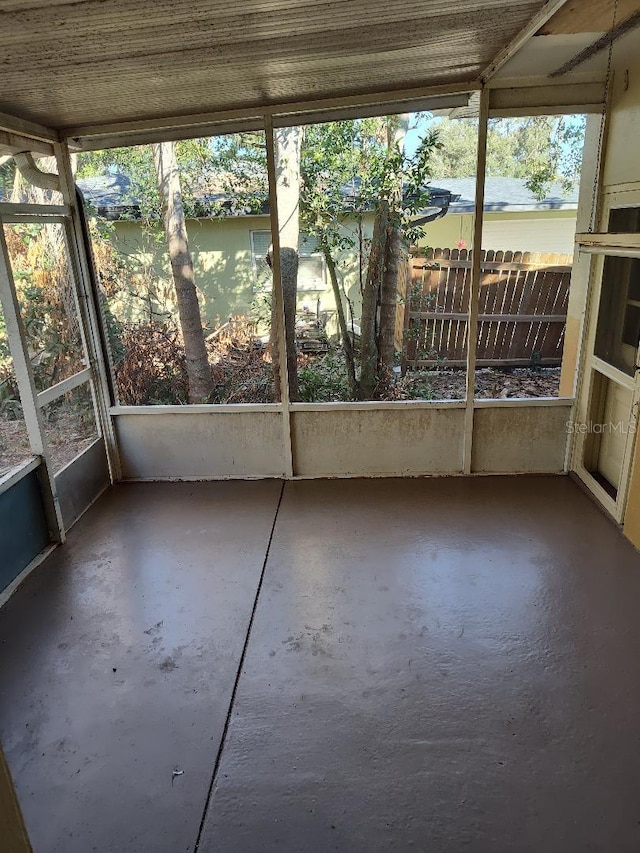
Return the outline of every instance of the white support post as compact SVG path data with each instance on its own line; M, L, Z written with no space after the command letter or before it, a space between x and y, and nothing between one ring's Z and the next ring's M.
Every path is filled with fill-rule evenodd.
M463 473L471 474L474 414L476 352L478 329L478 310L481 273L481 259L487 142L487 130L489 111L489 88L483 88L480 98L475 198L471 277L471 285L467 341L467 366L466 389L465 428L463 454Z
M567 387L570 382L575 398L571 416L572 421L586 421L592 377L591 360L593 349L589 334L594 325L596 306L593 302L594 275L597 267L595 257L582 251L576 244L570 291L560 387L561 391L569 389L563 387L563 376ZM598 232L602 225L604 173L608 138L610 129L611 103L616 72L611 69L607 82L603 107L600 121L596 124L593 118L587 119L583 156L578 211L577 228ZM574 431L567 442L566 470L579 472L583 465L583 437ZM577 318L577 339L574 344L573 369L571 373L571 356L566 357L571 341L574 311Z
M63 542L65 538L64 526L54 479L54 474L45 438L42 413L37 400L37 393L29 356L25 330L16 293L10 259L1 218L0 221L0 301L4 316L9 344L22 405L23 413L32 453L42 459L39 473L47 522L52 541Z
M283 443L285 467L285 474L288 479L294 476L293 459L288 371L286 346L285 319L281 275L279 226L276 175L273 125L271 115L265 115L265 125L271 232L272 236L272 274L273 283L272 296L276 307L275 314L277 325L278 357L278 367L280 378L281 401L280 401L283 425Z
M83 230L75 194L75 185L68 146L64 143L56 143L54 146L64 204L70 209L71 225L67 233L81 322L84 329L84 339L93 375L92 388L96 412L105 442L112 483L121 478L121 468L116 436L110 411L111 403L108 376L108 367L101 343L100 322L91 290L91 280L90 265L84 247Z

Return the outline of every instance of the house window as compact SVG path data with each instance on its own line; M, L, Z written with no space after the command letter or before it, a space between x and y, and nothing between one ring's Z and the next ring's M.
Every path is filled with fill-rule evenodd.
M602 295L600 301L594 351L596 356L630 376L634 375L638 348L640 341L640 259L623 257L605 256L602 277Z
M299 255L298 278L297 288L299 292L320 291L325 290L326 278L326 268L324 256L318 250L317 242L314 238L301 233L298 247ZM271 272L266 262L266 258L271 244L271 231L251 231L251 241L252 260L256 290L261 291L270 289L271 283Z
M594 350L596 356L632 377L635 373L640 341L640 258L611 256L605 254L602 277L602 286ZM608 233L617 234L636 234L640 232L640 207L621 207L612 209L609 214Z
M640 233L640 207L621 207L619 208L614 208L610 211L608 233Z

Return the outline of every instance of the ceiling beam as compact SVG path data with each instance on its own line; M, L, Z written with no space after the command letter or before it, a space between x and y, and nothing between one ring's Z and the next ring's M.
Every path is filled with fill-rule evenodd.
M58 135L56 131L39 124L21 118L17 116L11 115L4 113L0 113L0 131L2 131L40 141L47 142L54 142L58 141Z
M543 26L566 4L569 0L549 0L543 6L508 44L507 43L481 73L479 78L482 84L486 84L523 46Z
M388 112L402 112L409 103L412 111L419 109L421 103L428 104L436 98L470 93L481 88L477 81L457 84L446 84L363 95L274 104L262 107L218 111L184 116L171 116L106 124L65 128L60 133L62 138L78 145L79 149L88 150L136 144L161 138L170 140L232 132L236 129L255 129L257 122L262 128L265 115L273 117L275 125L281 126L313 121L315 117L324 121L327 114L338 114L342 110L352 111L359 108L371 114L371 108L383 107Z
M54 152L53 145L49 143L1 130L0 131L0 151L5 152L10 156L20 153L31 153L40 154L46 156L53 156Z
M571 71L603 50L607 48L623 35L640 25L640 11L638 11L626 19L615 26L581 51L550 75L552 77L559 77Z
M518 89L537 88L546 86L552 91L558 86L563 87L569 85L574 86L598 84L602 86L604 83L604 76L602 72L578 72L572 76L570 82L556 79L552 81L548 75L517 77L494 77L486 87L493 90L506 88L513 89Z
M546 82L536 87L490 89L490 117L501 117L585 113L602 113L605 96L605 85L601 83L581 84L568 83L550 86Z

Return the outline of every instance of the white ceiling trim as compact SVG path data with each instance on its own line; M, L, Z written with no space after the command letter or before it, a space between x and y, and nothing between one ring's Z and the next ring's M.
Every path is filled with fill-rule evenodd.
M471 92L480 90L480 84L476 81L470 83L441 85L365 95L289 103L276 104L261 108L220 111L189 116L168 116L163 118L70 128L61 132L64 139L84 150L140 144L161 139L172 140L260 128L264 126L264 116L271 117L275 126L281 126L332 120L354 116L387 114L392 112L413 111L421 109L438 109L449 104L453 107L461 105Z

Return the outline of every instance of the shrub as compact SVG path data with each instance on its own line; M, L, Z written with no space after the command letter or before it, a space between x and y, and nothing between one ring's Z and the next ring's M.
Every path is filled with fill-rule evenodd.
M236 316L220 326L208 337L206 342L211 364L214 390L211 402L220 403L273 402L273 366L268 349L257 336L257 322L243 316Z
M188 381L184 348L180 332L176 326L168 323L141 323L117 324L118 358L113 360L120 403L127 405L160 404L186 404L188 397ZM211 366L214 390L209 403L271 402L273 398L273 369L267 349L254 335L254 324L242 317L237 317L218 327L207 339L206 344Z
M72 375L83 366L83 357L81 337L63 232L59 226L38 224L5 225L5 236L9 252L22 319L27 335L35 383L38 390L42 390ZM0 369L8 357L8 348L4 325L0 329Z
M347 401L351 400L351 394L343 357L340 351L332 350L323 356L314 360L313 357L303 356L299 358L298 377L300 401L305 402L320 402Z
M184 350L178 329L168 324L150 323L120 324L118 340L119 346L119 358L115 363L116 381L120 402L125 405L160 404L185 404L188 399L188 383Z

